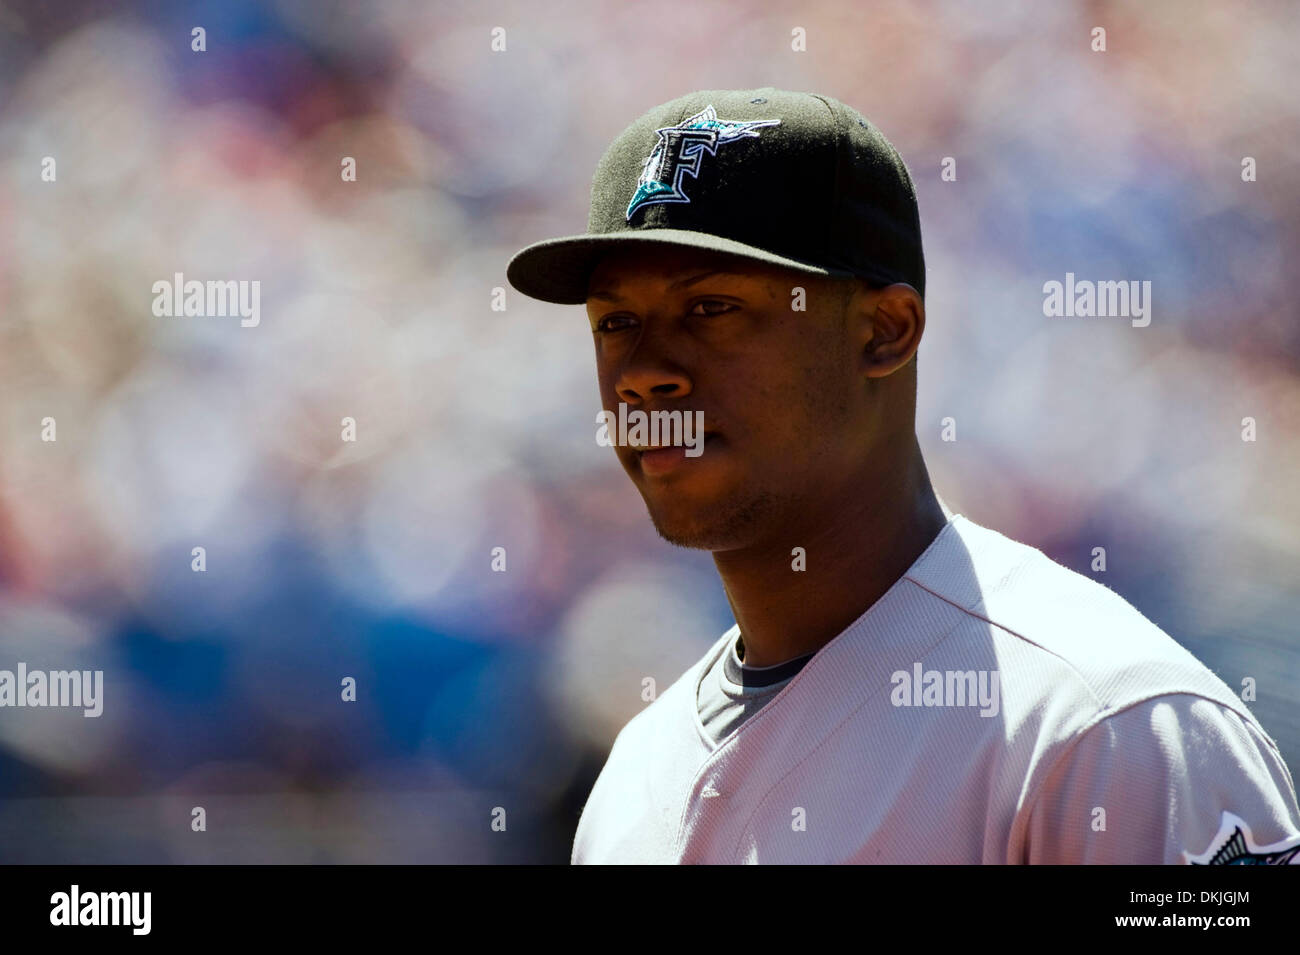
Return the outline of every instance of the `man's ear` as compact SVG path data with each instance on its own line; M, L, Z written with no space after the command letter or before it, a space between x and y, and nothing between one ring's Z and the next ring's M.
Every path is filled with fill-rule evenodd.
M924 302L918 291L908 284L896 283L881 288L866 289L852 300L849 307L860 336L863 371L868 377L877 378L887 377L908 363L916 353L924 330L925 320Z

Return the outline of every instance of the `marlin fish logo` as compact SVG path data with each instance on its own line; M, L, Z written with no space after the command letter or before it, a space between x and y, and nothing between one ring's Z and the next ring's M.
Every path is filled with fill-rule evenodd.
M642 206L656 203L691 202L682 189L682 177L688 174L693 178L698 175L704 154L715 155L717 146L746 137L758 137L758 128L779 125L780 119L748 121L719 120L713 106L709 105L704 110L675 126L657 129L658 140L649 157L644 160L636 191L627 209L626 218L629 222L634 212Z
M1195 865L1300 865L1300 836L1296 836L1271 845L1259 846L1255 844L1249 825L1235 814L1225 811L1222 816L1219 832L1204 853L1194 856L1184 851L1187 863Z

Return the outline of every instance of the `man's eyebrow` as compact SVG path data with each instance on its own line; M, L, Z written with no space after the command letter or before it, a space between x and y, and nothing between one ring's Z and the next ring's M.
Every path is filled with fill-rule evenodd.
M670 284L667 288L668 291L676 291L693 285L707 278L717 276L730 276L744 278L754 278L752 274L723 269L714 269L682 279ZM620 301L620 297L611 290L598 290L588 292L588 298L612 302Z

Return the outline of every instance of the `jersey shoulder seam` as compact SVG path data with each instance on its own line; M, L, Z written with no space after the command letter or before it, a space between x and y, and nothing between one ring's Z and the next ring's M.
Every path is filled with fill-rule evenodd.
M955 608L966 615L984 622L1058 659L1074 673L1080 683L1100 709L1099 712L1105 712L1105 704L1090 683L1068 658L1023 634L976 611L960 604L916 579L909 576L909 581L932 596ZM1002 580L1011 574L1009 570ZM979 606L985 606L982 599Z
M1086 736L1108 720L1143 704L1168 697L1189 697L1208 701L1220 709L1240 718L1241 714L1221 701L1194 690L1173 690L1154 692L1111 709L1100 712L1076 731L1064 744L1045 769L1038 773L1038 779L1032 786L1022 806L1016 813L1016 818L1028 819L1036 808L1047 782ZM1263 737L1280 759L1280 752L1267 733L1263 732ZM1248 714L1249 720L1241 720L1244 726L1256 721L1252 714Z
M1253 719L1253 715L1243 707L1231 706L1199 689L1180 689L1177 683L1151 690L1131 699L1122 699L1108 704L1097 692L1092 683L1069 658L1028 635L973 608L964 606L910 575L909 580L927 593L971 617L987 624L1058 660L1072 672L1099 709L1093 719L1113 713L1159 695L1189 693L1213 700L1220 705ZM1184 652L1190 652L1125 600L1121 594L1102 584L1057 563L1035 549L1022 545L1033 552L1009 567L996 584L980 600L976 607L987 609L987 596L997 592L1005 581L1018 569L1032 563L1047 563L1051 569L1080 577L1082 581L1100 588L1124 603L1126 607ZM1211 673L1201 662L1193 656L1195 663Z

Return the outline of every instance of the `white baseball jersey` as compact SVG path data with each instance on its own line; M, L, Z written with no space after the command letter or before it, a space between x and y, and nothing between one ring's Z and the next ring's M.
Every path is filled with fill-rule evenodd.
M778 693L718 741L707 734L700 718L700 681L738 636L734 626L693 666L622 729L582 813L573 848L573 863L1300 863L1300 819L1294 783L1276 745L1229 687L1115 592L1054 562L1039 551L955 514L911 568L855 622L814 654Z

